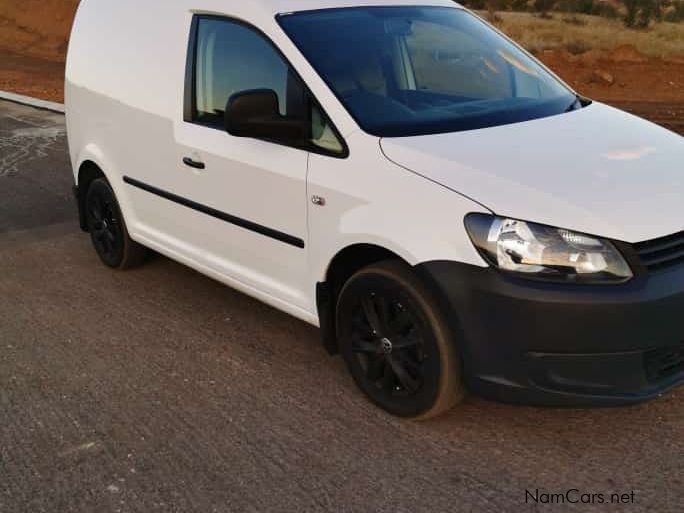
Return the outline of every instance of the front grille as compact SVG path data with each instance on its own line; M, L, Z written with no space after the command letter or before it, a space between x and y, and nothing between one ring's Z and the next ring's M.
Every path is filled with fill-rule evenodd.
M677 347L653 350L646 353L644 357L644 363L646 375L649 382L653 383L661 381L684 372L684 344Z
M657 239L635 244L635 248L640 258L643 265L650 271L656 271L666 269L673 266L684 263L684 231L679 233Z

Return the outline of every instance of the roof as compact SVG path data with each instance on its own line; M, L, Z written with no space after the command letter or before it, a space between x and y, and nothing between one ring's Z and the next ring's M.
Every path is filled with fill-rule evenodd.
M274 14L296 12L310 10L349 7L376 6L400 6L404 5L417 6L440 6L455 7L459 5L451 0L249 0L258 2Z

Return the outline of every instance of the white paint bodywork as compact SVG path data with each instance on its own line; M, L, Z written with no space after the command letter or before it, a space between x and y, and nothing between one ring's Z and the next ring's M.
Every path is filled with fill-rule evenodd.
M599 103L594 103L586 108L565 114L511 125L457 133L383 140L382 147L388 158L418 173L477 200L499 215L541 223L632 243L684 231L684 138L634 116Z
M332 258L345 248L357 244L375 244L396 253L412 265L434 260L451 260L479 266L486 265L469 240L462 221L467 213L491 211L626 240L647 239L682 229L681 187L682 142L678 136L599 105L579 112L521 124L465 133L382 141L363 132L275 21L277 13L356 5L432 5L460 8L449 0L253 0L236 3L224 0L167 0L157 2L82 0L75 22L68 54L65 99L70 150L75 176L84 162L92 161L103 170L117 195L132 238L193 268L313 324L318 323L315 301L316 283L324 280ZM188 40L193 13L230 16L256 26L279 47L333 121L349 147L349 158L340 159L244 138L183 122L184 86ZM205 205L304 239L307 248L296 248L186 208L123 184L126 175ZM208 164L205 172L195 172L180 164L183 156L195 156ZM314 194L326 198L325 208L311 203ZM639 190L651 195L653 201L638 201ZM629 212L621 226L619 212ZM657 200L661 209L651 209Z

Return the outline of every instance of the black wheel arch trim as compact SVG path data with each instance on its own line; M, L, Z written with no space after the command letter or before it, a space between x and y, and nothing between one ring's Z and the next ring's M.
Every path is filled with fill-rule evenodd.
M83 202L81 196L81 191L78 185L74 185L72 188L72 192L75 200L78 212L79 226L81 230L86 233L88 232L87 222L85 214L85 210L83 207Z
M328 353L333 356L339 354L339 346L337 338L336 319L336 310L339 293L339 283L335 284L329 275L325 281L321 281L316 284L316 303L319 320L321 343ZM464 334L458 316L452 309L448 298L440 285L426 268L426 262L412 266L407 263L430 292L437 303L439 313L443 315L449 327L454 335L463 340ZM391 253L388 249L368 244L368 246ZM462 353L468 349L461 346L462 360L468 356ZM394 254L393 258L406 262L399 255ZM382 259L375 259L364 264L369 265Z
M180 205L239 227L301 249L305 249L305 240L291 235L256 223L221 211L156 187L124 175L123 179L126 184Z
M322 345L330 355L335 355L339 354L339 348L336 331L336 323L335 318L336 312L337 296L329 282L319 282L316 286L316 302L319 319L319 325Z

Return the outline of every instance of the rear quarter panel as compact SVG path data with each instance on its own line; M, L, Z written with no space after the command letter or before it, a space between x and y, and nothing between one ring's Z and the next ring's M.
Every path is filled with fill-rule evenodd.
M172 164L174 153L168 151L174 140L174 121L181 115L185 60L190 13L178 8L177 2L142 3L131 0L83 0L78 10L71 37L67 60L65 90L66 119L71 159L76 180L81 164L88 159L94 161L105 173L116 193L132 232L134 232L137 218L123 187L122 175L141 169L159 169Z

